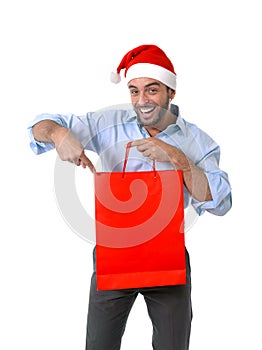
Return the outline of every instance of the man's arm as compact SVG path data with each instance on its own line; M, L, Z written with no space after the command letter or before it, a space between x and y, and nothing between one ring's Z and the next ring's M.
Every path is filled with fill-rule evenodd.
M185 154L177 148L166 143L154 137L133 141L131 146L136 146L138 150L146 157L150 158L150 159L162 162L171 162L175 169L183 171L183 177L184 183L190 194L199 202L212 201L212 196L209 185L208 180L204 172L194 164L191 160L187 158Z
M56 149L59 156L62 160L71 162L77 165L77 166L82 165L83 168L89 167L92 172L96 172L94 166L90 160L86 156L82 145L68 129L51 120L42 120L34 125L32 128L32 132L35 139L40 142L50 142L54 143Z
M51 142L55 143L55 138L56 134L63 133L67 133L68 129L51 120L42 120L34 125L32 128L33 135L36 140L40 142Z
M168 156L175 169L183 171L183 177L184 183L187 189L194 199L200 202L212 201L213 200L209 185L208 180L204 172L198 167L188 158L187 158L185 154L175 147L171 146L172 148Z

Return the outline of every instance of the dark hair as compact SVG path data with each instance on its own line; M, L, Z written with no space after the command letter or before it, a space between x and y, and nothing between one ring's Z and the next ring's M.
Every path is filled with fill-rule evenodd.
M167 92L168 94L169 90L175 91L176 90L169 88L171 87L166 86Z

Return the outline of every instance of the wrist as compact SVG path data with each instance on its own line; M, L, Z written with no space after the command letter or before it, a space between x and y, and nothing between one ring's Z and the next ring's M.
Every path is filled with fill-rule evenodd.
M192 162L188 159L184 153L175 147L172 147L172 148L168 154L170 160L173 165L174 165L175 169L180 170L186 173L191 172L192 168Z
M69 131L68 130L68 129L60 125L56 124L57 125L53 125L52 129L50 131L50 138L53 143L59 145L60 143Z

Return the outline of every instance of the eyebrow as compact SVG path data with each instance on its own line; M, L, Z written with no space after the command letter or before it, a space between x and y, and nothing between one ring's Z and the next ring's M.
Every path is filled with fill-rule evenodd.
M154 85L160 86L160 83L156 82L151 82L153 83L146 84L145 87L146 88L150 87ZM128 87L129 89L133 88L137 88L136 89L138 88L134 85L129 85Z

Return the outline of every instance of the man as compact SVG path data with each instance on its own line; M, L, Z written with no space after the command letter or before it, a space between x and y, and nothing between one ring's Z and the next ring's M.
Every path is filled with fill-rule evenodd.
M215 215L224 215L231 207L231 191L227 174L219 169L220 150L218 145L205 133L196 126L182 119L177 106L171 103L176 91L176 74L172 63L163 51L155 45L142 45L128 52L123 58L117 69L117 73L110 78L116 83L120 81L120 71L124 69L133 108L125 110L118 109L86 114L80 117L73 115L54 115L44 114L36 117L29 127L32 148L37 155L55 147L61 159L89 168L95 173L95 167L85 154L85 149L94 151L99 154L103 171L121 171L123 164L126 144L131 141L134 155L127 165L127 170L134 171L151 170L150 160L155 160L157 169L178 169L183 171L184 191L184 204L186 208L190 202L199 215L207 211ZM90 291L86 346L87 350L113 350L120 349L122 337L129 313L139 292L143 295L148 309L148 313L153 325L153 337L152 342L154 350L185 350L189 348L189 342L192 316L191 307L191 289L189 255L186 251L186 284L171 286L156 286L152 288L141 288L107 291L97 291L95 270L92 277Z

